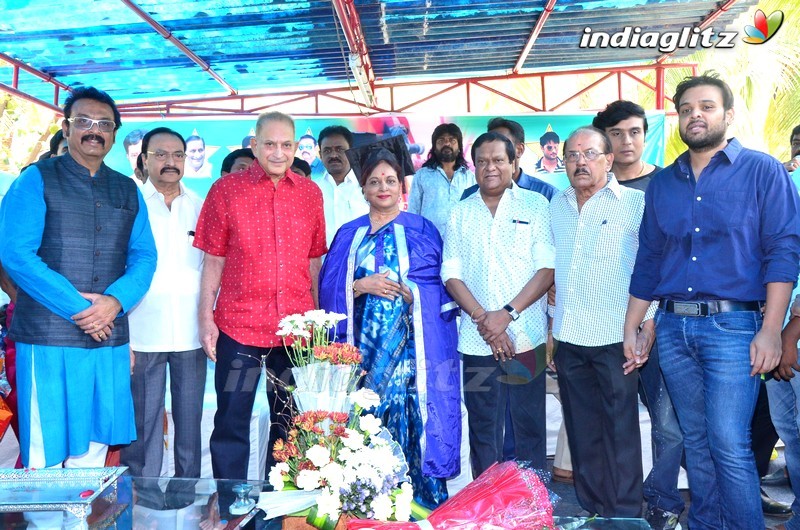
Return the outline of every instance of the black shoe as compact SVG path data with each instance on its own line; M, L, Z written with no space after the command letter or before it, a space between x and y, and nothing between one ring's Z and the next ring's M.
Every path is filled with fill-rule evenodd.
M761 484L765 486L778 487L783 487L787 486L791 487L791 483L787 471L785 466L776 471L761 478Z
M792 512L790 506L779 502L769 497L767 493L761 488L761 496L762 510L765 515L776 517L787 516L785 517L791 516Z
M645 519L653 530L681 530L681 526L679 522L679 514L662 510L658 508L649 508L645 515Z

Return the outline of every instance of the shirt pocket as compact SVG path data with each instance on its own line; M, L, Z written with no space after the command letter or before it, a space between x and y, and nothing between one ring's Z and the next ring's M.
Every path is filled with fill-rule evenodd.
M513 239L512 254L519 259L532 260L532 228L530 222L525 222L513 221Z
M748 201L755 201L755 197L745 192L729 191L719 191L714 193L713 199L706 207L710 209L709 215L712 223L711 229L715 231L721 228L726 228L743 225L743 219L749 218ZM728 232L726 229L722 232Z
M590 249L590 254L595 257L600 258L605 258L616 257L620 255L620 250L627 235L626 227L622 223L614 221L604 221L596 232L596 236L593 240L593 244Z

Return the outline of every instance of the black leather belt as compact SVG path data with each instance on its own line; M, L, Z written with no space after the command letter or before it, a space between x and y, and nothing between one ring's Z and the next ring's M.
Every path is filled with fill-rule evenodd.
M704 302L683 301L661 300L659 303L659 308L671 313L687 316L707 316L719 313L743 311L761 311L765 302L755 301L746 301L712 300Z

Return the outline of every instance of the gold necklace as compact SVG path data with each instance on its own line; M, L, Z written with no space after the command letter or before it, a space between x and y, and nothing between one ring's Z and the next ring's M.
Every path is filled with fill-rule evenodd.
M379 228L387 224L393 220L398 216L400 212L399 207L397 210L388 214L384 214L383 216L386 220L381 219L381 214L372 211L368 214L372 225Z
M638 173L636 178L640 177L642 174L646 166L644 162L640 160L641 166L640 172Z

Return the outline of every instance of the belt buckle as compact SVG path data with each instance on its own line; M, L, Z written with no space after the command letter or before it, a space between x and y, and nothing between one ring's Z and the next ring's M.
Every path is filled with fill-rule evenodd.
M673 302L673 313L688 316L701 316L701 304L697 302Z

